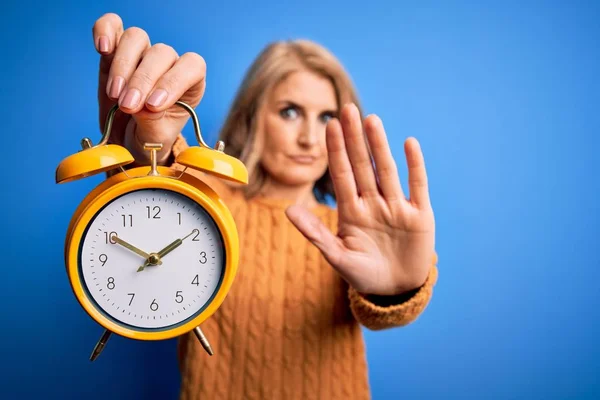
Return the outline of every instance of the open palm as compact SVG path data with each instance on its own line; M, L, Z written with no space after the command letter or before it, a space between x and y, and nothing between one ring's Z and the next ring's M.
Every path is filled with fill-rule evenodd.
M372 157L365 142L360 115L356 106L351 104L344 107L339 120L331 120L327 127L327 146L329 158L329 167L335 190L338 208L338 232L334 234L314 215L300 206L292 206L287 211L287 215L304 236L317 246L328 261L352 287L361 293L381 295L395 295L417 288L425 282L435 256L435 222L428 191L428 184L423 155L417 140L411 137L405 141L405 152L408 169L409 197L404 194L382 123L377 116L371 115L364 120L364 129Z

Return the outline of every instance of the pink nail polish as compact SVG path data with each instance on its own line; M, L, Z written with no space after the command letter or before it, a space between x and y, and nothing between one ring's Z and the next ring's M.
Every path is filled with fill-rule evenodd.
M129 89L125 94L125 95L122 102L121 101L121 106L127 108L132 109L136 107L139 103L141 98L141 94L139 90L135 89Z
M147 103L148 104L155 107L160 107L165 101L168 95L166 91L162 89L157 89L159 90L154 91L150 97L148 98Z
M119 76L115 76L112 80L111 85L109 91L109 97L115 99L119 98L123 89L125 81L123 77Z
M106 95L110 97L110 92L113 79L114 78L109 76L107 82L106 88L105 89Z
M98 50L101 52L105 53L109 51L109 42L108 37L104 36L100 36L98 39Z

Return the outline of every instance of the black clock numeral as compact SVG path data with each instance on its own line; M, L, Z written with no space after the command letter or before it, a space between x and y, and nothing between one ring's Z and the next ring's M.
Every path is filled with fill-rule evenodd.
M121 215L123 219L123 227L126 227L127 225L127 218L129 221L129 226L132 227L132 214L124 215L126 214L121 214Z
M199 275L196 275L192 282L190 283L193 284L194 284L198 286L199 284Z
M197 229L194 229L193 232L195 232L195 236L192 239L192 241L199 241L198 237L200 233L201 232Z
M113 236L117 235L117 233L113 231L111 232L104 232L105 234L105 243L108 244L108 243L112 244L116 244L116 240L115 242Z
M108 258L106 254L100 254L99 259L99 260L102 264L103 267L107 261L107 257Z
M181 219L182 215L179 211L178 214L177 212L178 216L179 225L181 225L181 221L182 221Z
M153 311L157 311L159 307L157 303L156 304L156 299L154 299L150 306L150 309Z
M109 290L113 290L115 287L115 282L114 277L109 277L108 280L107 287Z
M175 301L178 303L182 303L183 301L183 296L181 295L182 291L178 291L176 292Z
M131 306L132 303L135 296L135 293L128 293L129 296L132 296L130 300L129 305Z
M207 261L206 253L207 252L203 251L200 253L200 257L199 261L201 264L205 264Z
M160 219L161 217L157 214L159 214L161 210L159 206L154 206L151 210L151 207L146 205L148 218L156 219ZM151 216L151 211L155 212L153 216Z

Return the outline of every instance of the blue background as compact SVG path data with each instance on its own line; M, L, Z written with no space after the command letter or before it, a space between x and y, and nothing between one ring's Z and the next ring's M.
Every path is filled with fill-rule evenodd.
M85 5L56 1L42 5L21 1L3 5L1 20L1 95L4 174L2 209L2 316L0 398L175 399L179 383L174 342L145 343L114 337L95 364L87 359L102 330L81 309L69 289L62 258L65 228L77 204L100 180L101 176L59 186L54 183L54 170L62 158L78 150L81 137L99 138L96 97L97 61L91 34L92 23L105 12L118 12L127 26L137 25L147 30L153 42L167 42L181 53L192 50L203 55L208 64L207 95L197 111L209 143L213 143L240 80L257 53L271 40L304 37L324 43L342 60L357 84L365 110L382 116L404 181L406 173L402 143L409 134L417 137L425 153L437 226L440 278L432 303L419 320L407 328L365 333L374 399L425 398L598 398L600 364L598 216L598 151L600 120L600 9L595 2L403 2L295 1L235 2L197 1L90 2ZM191 139L194 133L189 123L184 134Z

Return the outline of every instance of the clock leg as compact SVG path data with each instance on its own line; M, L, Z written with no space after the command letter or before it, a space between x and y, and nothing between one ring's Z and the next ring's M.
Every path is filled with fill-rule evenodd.
M202 345L207 352L208 354L212 356L214 354L213 350L206 337L200 328L201 327L197 327L193 330Z
M105 330L97 343L94 348L92 354L90 358L90 361L95 361L96 359L100 354L103 350L108 340L112 334L112 332L108 330Z

